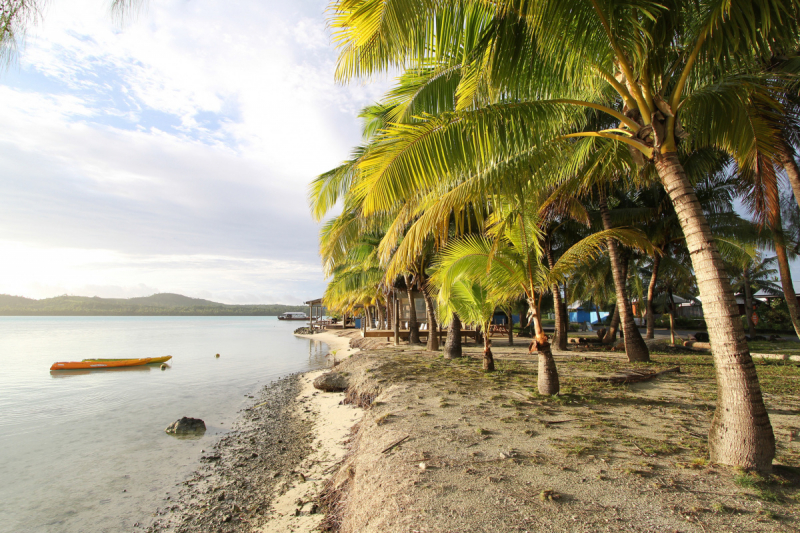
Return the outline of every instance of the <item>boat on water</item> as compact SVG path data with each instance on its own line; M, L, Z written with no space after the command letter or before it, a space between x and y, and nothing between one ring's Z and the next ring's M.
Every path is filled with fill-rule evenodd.
M87 359L77 362L57 362L52 365L50 370L67 370L90 369L114 368L140 366L143 365L164 363L170 360L173 356L166 356L162 357L156 357L132 359Z
M303 312L287 312L278 316L278 320L307 320L310 318Z

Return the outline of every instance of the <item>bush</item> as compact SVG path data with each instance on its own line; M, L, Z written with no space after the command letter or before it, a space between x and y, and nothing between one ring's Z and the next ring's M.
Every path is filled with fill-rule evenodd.
M674 320L674 325L676 329L704 330L707 329L704 319L700 318L685 317L677 316ZM656 327L663 328L669 328L670 324L669 319L669 315L666 314L655 320Z
M786 301L782 298L773 298L767 306L763 305L756 307L756 313L759 319L756 330L766 332L793 332L793 326ZM745 321L745 326L747 328L746 317L742 317Z

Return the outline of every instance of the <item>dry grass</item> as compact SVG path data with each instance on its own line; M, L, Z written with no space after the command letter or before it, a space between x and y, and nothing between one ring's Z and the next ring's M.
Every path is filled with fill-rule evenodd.
M778 443L778 467L772 477L745 480L745 474L708 463L706 437L717 394L710 355L654 355L652 364L630 365L621 354L601 352L557 353L563 393L556 397L540 397L536 391L536 361L522 346L506 347L496 341L497 372L482 373L479 347L467 349L463 359L447 360L435 353L413 348L371 350L341 364L355 381L348 398L371 398L372 406L353 438L350 455L329 486L330 503L335 512L331 530L368 532L417 531L797 531L800 515L800 438L798 432L800 366L786 362L758 363L758 371ZM618 387L593 378L640 365L656 371L680 365L682 374L665 374L650 382ZM386 454L379 451L407 434L410 438Z

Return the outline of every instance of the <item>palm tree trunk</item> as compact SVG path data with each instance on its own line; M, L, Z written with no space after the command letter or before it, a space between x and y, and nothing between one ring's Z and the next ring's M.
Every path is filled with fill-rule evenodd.
M488 335L484 335L483 367L484 372L490 372L495 370L494 358L491 349L491 341Z
M368 329L372 324L372 317L371 306L367 305L364 306L365 312L365 325L364 330Z
M416 345L421 344L419 333L419 325L417 321L416 309L412 283L410 283L409 276L404 276L405 280L409 305L409 344Z
M793 154L794 150L784 141L781 147L778 151L778 157L785 170L793 191L797 203L800 207L800 168L798 166Z
M461 330L461 322L459 316L455 313L453 313L451 322L449 326L444 351L444 357L448 359L458 358L462 357Z
M751 340L755 337L756 333L752 318L753 308L752 291L749 274L746 267L743 272L743 276L745 297L745 314L748 326L748 330Z
M385 297L386 301L386 329L388 330L392 329L393 325L394 307L394 302L393 297L386 293Z
M400 304L399 300L395 294L394 299L393 319L394 341L394 345L399 347L400 341L400 334L399 336L400 328Z
M670 303L669 320L670 318L670 330L671 344L674 345L675 343L675 332L674 325L675 309L676 309L673 292L671 286L668 290L668 292Z
M783 235L780 213L778 213L773 228L773 235L782 288L792 322L797 336L800 337L800 308L793 285L790 268Z
M537 310L536 302L528 299L529 308L535 310L532 319L534 327L534 338L529 347L529 354L536 350L538 354L538 390L539 394L549 396L558 394L560 390L559 378L550 346L546 336L543 332L541 324L541 320Z
M568 338L567 330L568 330L567 324L568 316L565 316L559 287L556 282L551 286L551 290L554 301L555 323L554 339L555 343L559 350L566 350ZM552 245L548 238L545 248L549 269L554 268L555 263L552 251Z
M376 298L377 321L377 329L383 329L383 309L380 302L379 298Z
M611 320L608 328L602 340L603 344L612 344L616 341L617 335L617 331L619 324L619 308L615 303L613 310Z
M602 319L600 313L600 306L596 303L592 302L595 307L596 316L597 316L598 327L601 327L602 323Z
M428 351L438 351L439 349L438 324L435 317L435 312L432 299L428 293L423 289L422 293L425 301L428 327L427 348Z
M509 346L513 346L514 345L513 334L513 325L514 327L513 319L513 315L511 311L509 311L505 314L507 314L508 322L508 338Z
M620 256L616 240L608 238L608 247L615 287L618 307L623 332L626 354L630 362L638 361L645 362L650 360L649 351L636 325L627 295L626 287L627 281L626 277L627 267L623 272L623 260ZM604 229L609 230L613 228L610 213L607 204L605 194L601 193L600 198L600 208Z
M646 339L653 339L654 337L655 318L653 301L654 299L660 261L660 255L656 254L653 258L652 272L651 279L648 286L647 301L647 307L646 311L647 315L647 322Z
M770 471L775 453L775 438L764 403L757 374L748 348L738 310L722 258L715 245L712 234L701 205L676 153L661 154L657 152L655 165L663 185L670 197L682 228L695 273L712 348L718 388L717 403L709 434L710 461L750 469Z

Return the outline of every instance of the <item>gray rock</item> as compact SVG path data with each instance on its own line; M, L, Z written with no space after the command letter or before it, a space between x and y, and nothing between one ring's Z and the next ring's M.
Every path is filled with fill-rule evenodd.
M206 427L204 421L200 419L191 418L187 417L183 417L172 424L165 429L166 433L176 435L197 435L202 434L206 431Z
M314 387L325 392L341 392L346 390L349 384L345 376L338 372L329 372L316 378L313 383Z

